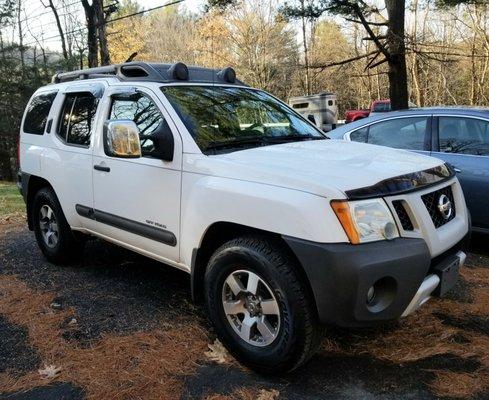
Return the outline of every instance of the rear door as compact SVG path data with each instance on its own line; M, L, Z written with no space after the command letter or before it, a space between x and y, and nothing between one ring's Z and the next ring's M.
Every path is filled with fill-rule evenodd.
M489 120L466 116L449 115L436 117L434 126L437 133L434 138L432 155L449 163L455 168L465 196L466 202L472 217L472 223L475 228L489 229L489 215L487 208L489 201Z

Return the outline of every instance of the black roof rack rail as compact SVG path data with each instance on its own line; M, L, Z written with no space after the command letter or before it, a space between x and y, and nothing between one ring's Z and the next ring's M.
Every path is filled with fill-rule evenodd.
M195 66L188 66L182 63L166 64L134 61L125 63L112 65L58 73L53 76L52 83L58 83L113 76L121 81L147 81L167 83L174 82L185 82L210 83L245 86L244 83L236 79L236 73L230 66L223 69L213 69Z

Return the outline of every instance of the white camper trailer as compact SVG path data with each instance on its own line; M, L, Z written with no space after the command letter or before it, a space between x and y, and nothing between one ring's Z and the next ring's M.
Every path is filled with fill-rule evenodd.
M338 120L337 94L326 92L321 93L307 96L293 97L289 99L289 105L297 112L314 123L316 126L324 131L329 131L335 128Z

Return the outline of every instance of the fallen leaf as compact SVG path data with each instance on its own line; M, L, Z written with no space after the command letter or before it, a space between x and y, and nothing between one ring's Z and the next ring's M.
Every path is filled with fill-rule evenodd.
M60 374L61 370L61 367L57 367L53 365L45 365L43 369L39 369L38 371L42 378L45 379L52 379L56 377Z
M279 395L279 391L274 389L269 390L263 389L261 389L257 398L257 400L274 400L278 399Z
M229 356L227 351L220 341L216 339L213 344L208 344L209 351L205 352L206 356L213 361L218 363L219 364L227 363L228 361Z

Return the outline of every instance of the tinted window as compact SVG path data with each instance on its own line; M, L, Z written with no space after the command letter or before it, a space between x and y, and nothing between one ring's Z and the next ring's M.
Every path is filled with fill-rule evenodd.
M333 100L329 100L328 103L329 106L333 106Z
M391 107L390 102L378 102L380 103L375 103L373 106L373 111L376 112L386 112L390 111Z
M367 138L368 126L356 130L350 133L350 139L351 141L362 142L364 143L367 142Z
M180 116L202 152L214 154L218 151L225 152L292 141L320 139L326 138L319 131L306 122L290 109L266 93L261 91L245 88L210 86L168 86L161 89L168 98Z
M386 146L403 149L414 150L424 150L424 145L428 119L427 117L411 117L409 118L402 118L394 119L378 123L370 126L368 134L368 143Z
M58 135L69 144L88 146L90 143L90 138L96 112L98 101L99 100L89 93L79 93L77 94L67 94L64 103L58 130Z
M114 98L112 104L110 116L110 119L120 119L131 120L135 122L139 130L140 136L142 155L145 156L151 156L151 154L155 149L155 145L153 139L150 137L160 125L164 119L155 103L149 98L143 95L138 95L131 98Z
M45 129L48 115L50 111L52 105L57 93L55 92L49 92L51 93L42 94L37 96L33 98L29 105L27 109L26 115L23 127L23 131L26 133L42 135Z
M489 122L487 121L471 118L449 117L439 117L439 143L440 151L450 153L458 153L476 155L489 155Z

